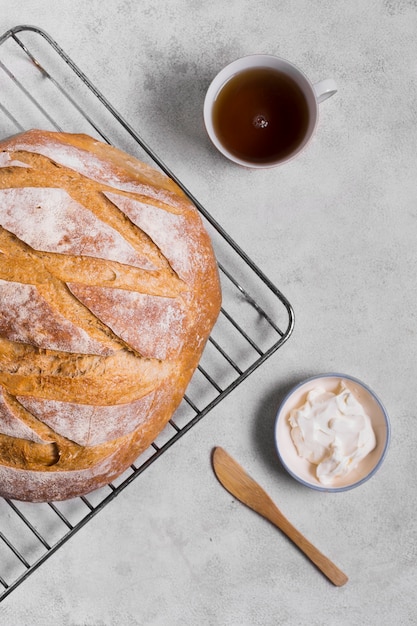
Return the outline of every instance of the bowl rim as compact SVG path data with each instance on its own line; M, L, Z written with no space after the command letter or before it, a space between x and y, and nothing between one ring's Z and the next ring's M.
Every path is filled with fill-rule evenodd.
M282 400L279 405L276 415L274 427L274 439L276 452L280 462L289 475L302 485L317 491L334 493L347 491L357 487L368 481L378 470L381 466L387 454L391 439L391 425L388 413L384 405L377 394L365 383L354 376L337 372L328 372L326 373L313 375L304 379L292 387ZM303 386L315 380L333 378L350 380L360 386L371 395L379 406L383 415L386 427L386 434L385 443L382 452L378 461L369 473L362 478L348 485L337 487L317 485L306 481L293 471L284 460L279 448L278 427L279 420L282 416L282 410L289 398L294 394Z

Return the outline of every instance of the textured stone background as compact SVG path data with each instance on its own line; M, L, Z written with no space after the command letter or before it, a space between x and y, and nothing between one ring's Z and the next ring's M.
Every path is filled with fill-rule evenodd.
M34 24L50 33L202 203L291 301L296 313L296 328L288 343L3 602L0 606L0 623L9 626L211 625L240 626L344 625L389 626L417 623L416 418L417 289L416 285L417 5L415 1L352 0L348 2L325 0L235 0L206 3L190 0L40 1L0 0L0 32L18 24ZM374 478L356 490L336 495L319 494L297 485L276 466L271 438L275 411L281 394L304 376L335 370L362 378L380 395L392 419L392 442L385 464ZM202 104L209 81L222 66L239 56L255 52L275 53L296 62L314 82L329 76L338 81L338 95L321 105L320 127L310 147L299 158L278 169L249 172L226 162L208 143L202 123ZM224 446L261 482L296 526L348 573L351 581L341 589L333 588L277 530L225 494L212 476L209 452L217 444Z

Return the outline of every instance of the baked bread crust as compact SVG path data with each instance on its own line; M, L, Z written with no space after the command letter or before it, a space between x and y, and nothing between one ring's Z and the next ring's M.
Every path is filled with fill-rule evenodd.
M149 446L174 413L193 374L220 309L221 297L217 266L210 240L196 209L172 179L123 152L86 136L33 130L0 142L0 496L31 501L60 500L82 495L108 483L125 470Z

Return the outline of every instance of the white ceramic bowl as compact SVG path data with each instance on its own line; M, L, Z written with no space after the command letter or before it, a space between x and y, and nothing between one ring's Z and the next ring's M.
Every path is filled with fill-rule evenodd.
M354 377L336 373L330 373L312 377L295 386L284 399L279 408L276 419L275 428L275 440L277 453L282 464L291 476L304 485L319 491L332 492L344 491L359 486L373 476L380 467L386 455L390 439L390 424L388 415L380 400L369 387ZM328 391L335 391L342 380L361 404L369 416L376 436L376 447L359 463L358 467L345 476L334 480L331 486L321 484L315 475L316 466L299 456L291 437L291 429L288 419L290 411L304 404L307 393L315 387L319 386Z

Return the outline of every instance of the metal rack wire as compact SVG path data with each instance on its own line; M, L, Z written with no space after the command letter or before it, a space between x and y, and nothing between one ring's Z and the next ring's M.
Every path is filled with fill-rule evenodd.
M0 37L0 137L6 137L33 127L71 132L83 132L119 147L159 168L174 180L198 208L212 239L219 265L223 296L223 304L220 316L182 403L163 432L123 475L111 484L84 497L57 503L33 504L0 498L0 602L181 437L279 348L290 336L295 321L290 303L139 136L49 35L37 27L23 25L13 28Z

